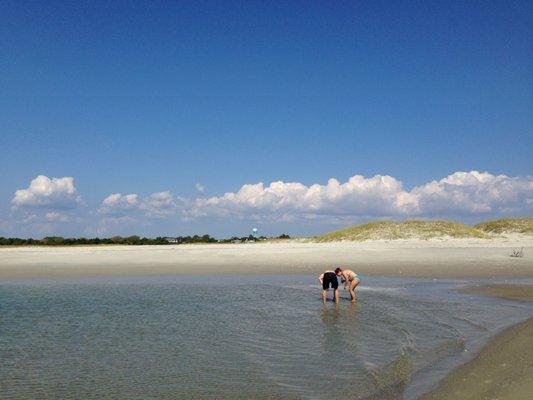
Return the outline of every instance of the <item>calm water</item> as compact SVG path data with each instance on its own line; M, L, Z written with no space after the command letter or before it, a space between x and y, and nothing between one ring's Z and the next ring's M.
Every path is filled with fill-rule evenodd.
M347 399L392 399L411 398L431 387L453 366L465 361L490 336L504 327L533 314L531 306L510 302L457 294L454 289L473 282L364 278L356 305L345 300L339 305L319 303L320 291L314 276L224 277L219 279L195 277L145 277L12 282L0 283L0 399L182 399L198 398L229 399Z

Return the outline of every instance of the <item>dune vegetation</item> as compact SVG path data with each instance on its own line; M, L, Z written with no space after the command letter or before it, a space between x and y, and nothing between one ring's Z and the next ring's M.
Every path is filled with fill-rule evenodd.
M464 224L441 220L428 221L420 220L409 220L401 222L391 221L377 221L346 228L316 237L315 240L320 242L341 241L389 240L406 239L428 239L444 237L459 238L487 238L491 236L483 231Z
M474 228L482 231L493 234L510 234L514 233L529 234L533 234L533 218L520 218L512 219L501 219L480 223L474 226Z
M321 242L344 241L385 240L410 239L459 238L489 238L502 235L515 234L533 235L533 218L508 218L488 221L472 226L456 222L441 220L418 220L396 221L375 221L334 231L314 238L315 241Z

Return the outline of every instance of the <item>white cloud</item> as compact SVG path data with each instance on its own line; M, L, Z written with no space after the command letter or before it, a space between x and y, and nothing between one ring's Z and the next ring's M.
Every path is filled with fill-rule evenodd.
M205 189L205 187L199 183L196 183L195 186L196 190L200 193L204 193Z
M22 207L62 208L74 208L81 202L81 198L77 195L73 177L53 178L49 178L43 175L40 175L31 181L28 188L17 190L11 201L15 209Z
M171 192L167 191L153 193L142 201L139 207L139 209L145 212L147 216L151 217L160 218L166 217L177 213L176 212L178 207L179 199L174 197Z
M68 222L72 219L68 215L63 213L57 212L47 212L44 216L45 220L49 222Z
M531 202L533 198L533 177L509 177L505 175L495 175L485 172L473 171L469 172L457 172L439 181L433 181L424 185L416 187L410 192L421 213L429 215L439 214L444 215L467 215L471 214L528 213L533 209Z
M325 185L315 184L309 186L299 183L272 182L267 188L261 183L244 185L237 193L227 193L220 197L213 197L205 199L197 199L186 214L192 217L213 216L232 216L242 218L252 216L268 216L286 220L292 219L297 215L307 219L312 219L318 215L369 215L382 216L397 214L399 210L412 208L412 199L406 198L401 182L392 177L377 175L372 178L365 178L357 174L344 183L331 178Z
M401 182L394 177L379 175L369 178L358 175L351 177L347 182L341 183L335 179L330 179L325 185L315 184L308 186L298 183L273 182L266 187L261 183L243 185L239 191L227 193L220 197L200 198L193 201L191 206L182 211L187 218L210 217L227 217L253 219L290 220L297 218L311 220L323 217L360 217L433 216L437 215L458 216L477 214L496 214L510 212L526 214L532 210L533 186L533 177L510 177L503 175L496 176L486 172L472 171L468 172L457 172L443 179L418 186L409 191L405 190Z
M470 171L466 172L456 172L442 179L432 181L407 190L396 177L384 175L369 177L355 175L343 183L333 178L322 184L306 185L302 183L277 181L266 185L262 183L245 184L237 192L229 192L220 196L185 199L174 195L169 191L156 192L142 198L134 193L127 194L113 193L104 198L97 211L101 218L99 223L102 228L109 227L155 226L153 219L167 219L174 218L189 221L202 218L238 219L256 221L312 224L329 223L353 223L363 219L417 217L438 217L463 219L478 216L485 218L501 215L531 215L533 211L533 176L511 177L504 175L494 175L487 172ZM45 176L37 176L26 189L17 190L11 202L17 219L14 223L33 228L36 224L73 230L87 222L76 207L81 201L76 191L73 178L49 178Z
M115 215L120 214L127 210L131 210L137 208L139 203L137 194L131 194L123 195L119 193L115 193L106 197L102 202L102 204L97 213L104 214L111 214Z
M137 204L137 198L138 198L137 194L133 194L123 195L116 193L118 194L112 194L107 197L103 200L103 204L108 206L112 206L118 204L116 203L121 203L127 206L129 206Z
M182 199L174 197L171 192L167 191L154 193L141 200L137 194L133 194L123 195L119 193L115 193L108 196L103 200L98 212L99 214L119 217L128 215L131 216L142 213L151 218L162 218L177 214L178 206L182 203Z

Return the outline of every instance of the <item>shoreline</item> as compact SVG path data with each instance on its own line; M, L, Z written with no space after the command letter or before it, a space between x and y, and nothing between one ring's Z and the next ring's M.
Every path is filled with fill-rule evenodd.
M268 275L273 274L319 274L324 268L338 265L353 269L364 275L375 276L443 278L504 278L533 277L533 237L499 239L459 239L341 242L321 243L297 241L244 244L214 244L130 246L116 245L61 247L18 247L0 248L0 279L145 275L223 275L246 274ZM510 252L518 247L524 248L524 258L510 258Z
M533 316L503 330L490 339L477 353L474 358L450 371L439 383L437 387L417 398L417 400L449 400L461 398L467 400L488 399L513 400L527 399L533 391ZM464 293L487 296L516 301L533 302L533 285L519 285L495 284L485 286L469 288L460 292Z

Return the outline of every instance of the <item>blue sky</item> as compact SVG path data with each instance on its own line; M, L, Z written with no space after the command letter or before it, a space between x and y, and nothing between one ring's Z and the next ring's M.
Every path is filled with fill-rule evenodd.
M259 225L265 233L310 234L362 220L391 217L447 217L467 221L508 214L530 215L533 208L531 186L533 138L532 95L532 2L199 2L120 2L28 3L5 1L0 6L0 108L0 235L41 236L47 234L177 234L209 232L219 236L248 233L251 225ZM390 176L404 184L395 194L405 192L417 199L391 207L380 192L371 197L366 181L340 188L342 195L327 193L315 203L305 203L310 194L297 188L268 189L271 182L296 182L308 188L317 183L325 187L331 177L344 184L357 174L369 180L376 175ZM52 184L39 195L50 199L16 198L15 191L25 189L40 175L52 178L72 177L75 195ZM453 191L466 185L453 179L436 188L410 193L414 189L444 179L458 171L488 173L495 179L469 174L468 193ZM113 209L103 206L103 199L116 194L136 194L138 199L127 207L119 198ZM222 201L225 192L238 193L242 186L264 182L264 190ZM497 190L508 193L477 209L471 205ZM153 213L152 193L170 193L157 204L166 211ZM366 202L383 205L379 210L361 207ZM443 206L451 202L457 203L453 210ZM202 200L213 196L211 204Z

